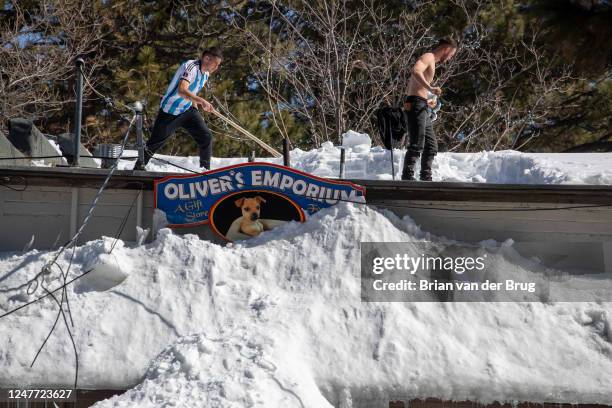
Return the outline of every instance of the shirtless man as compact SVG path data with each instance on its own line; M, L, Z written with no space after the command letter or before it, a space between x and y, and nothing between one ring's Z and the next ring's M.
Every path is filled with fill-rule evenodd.
M404 109L408 112L409 126L409 143L404 161L402 180L414 180L414 169L417 161L421 156L421 163L420 180L425 181L432 181L431 169L434 158L437 153L437 141L433 129L429 109L435 106L435 98L441 95L443 89L431 85L435 74L436 63L445 62L452 58L457 51L457 43L452 38L444 38L438 42L437 46L430 52L423 54L417 61L412 69L407 91L408 95L404 104Z

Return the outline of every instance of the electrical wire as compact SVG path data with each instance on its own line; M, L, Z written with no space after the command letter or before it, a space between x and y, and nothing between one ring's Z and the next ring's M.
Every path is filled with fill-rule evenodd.
M59 249L50 261L46 263L35 277L28 282L26 292L31 295L37 290L38 286L42 287L47 294L37 298L34 302L29 302L0 316L0 318L4 317L22 308L49 296L58 304L59 310L54 323L42 344L39 348L31 364L33 366L56 327L61 314L67 330L75 353L75 370L74 387L76 390L78 383L78 377L79 359L75 341L63 308L64 299L66 299L66 303L72 325L74 328L74 323L68 300L68 296L65 287L76 279L66 282L69 270L73 260L77 242L92 216L99 200L110 180L118 166L119 160L115 160L103 183L98 190L80 227L70 241ZM60 288L50 291L46 288L43 280L39 284L38 280L44 275L50 274L52 265L56 265L60 269L63 280L61 302L52 294ZM73 251L70 260L68 268L65 273L57 262L58 258L62 254L64 250L72 245ZM131 129L137 116L135 114L129 124L128 128L121 144L119 156L121 156L125 147ZM127 222L127 220L135 202L134 200L126 216L122 222L119 229L119 236ZM110 252L114 249L118 237L116 237ZM82 277L93 269L90 270L78 276Z
M114 161L104 181L98 190L80 227L71 239L58 250L50 261L46 263L34 277L19 288L26 286L26 292L31 296L40 286L47 293L1 315L0 319L18 311L49 296L53 299L59 308L55 321L33 359L30 368L34 365L56 327L60 317L62 317L70 338L73 347L75 358L75 369L74 386L76 390L78 383L79 357L75 341L63 305L65 300L71 325L74 329L74 323L66 290L67 286L91 272L94 268L88 270L68 282L67 279L74 257L78 240L91 218L99 200L118 166L119 160ZM39 283L40 276L50 274L53 265L57 266L61 272L63 283L60 287L50 290L44 285L44 279ZM127 213L120 224L109 253L113 251L126 225L137 199L142 193L144 183L140 183L140 190L132 202ZM73 250L66 271L63 270L57 261L60 255L71 246ZM95 89L81 68L81 72L86 82L94 92L103 98L112 109L117 110L112 99L105 96ZM131 119L120 147L119 157L120 159L125 148L130 131L136 119L136 114ZM0 160L30 160L52 158L62 158L63 156L51 156L26 157L16 158L0 158ZM15 191L23 191L27 189L27 178L20 176L16 176L23 180L24 185L23 189L18 189L1 182L0 185ZM62 289L61 301L53 294ZM4 177L0 179L7 183L11 182L11 177ZM122 104L131 112L135 113L134 109ZM128 160L133 158L127 157L122 159ZM99 157L106 159L108 157Z
M8 184L11 180L11 176L4 176L0 178L1 182L0 181L0 186L2 186L11 190L18 192L24 191L28 188L28 183L26 178L22 176L13 176L22 180L23 180L23 188L16 188L9 185Z
M93 210L94 210L99 200L107 185L114 173L118 166L119 161L117 159L111 167L103 183L99 189L90 206L89 210L82 223L79 229L74 236L71 241L72 242L76 243L81 234L84 230L93 214ZM135 115L131 121L125 135L120 148L119 157L123 153L130 131L135 121L136 117Z
M75 355L75 377L74 388L77 388L79 361L78 353L72 331L71 331L62 306L65 299L72 327L74 327L74 323L72 316L66 291L68 273L74 257L76 246L76 244L73 249L69 264L65 274L61 267L57 262L53 263L60 269L63 277L62 294L61 301L58 302L57 298L45 287L43 282L41 282L41 287L49 294L58 305L59 309L55 321L50 330L47 336L39 348L29 368L33 367L33 366L48 340L54 331L61 315L62 316L72 344ZM140 190L133 200L115 235L115 239L108 254L111 254L115 247L126 225L137 199L142 192L143 184L139 183L142 186Z
M139 183L141 187L137 194L135 196L129 208L127 213L124 217L115 235L115 239L110 249L109 254L113 251L126 225L133 208L137 200L142 193L144 187L144 183Z
M91 268L67 282L66 283L51 291L48 291L48 293L28 302L0 315L0 319L12 314L37 302L64 288L68 286L74 282L82 278L93 271L95 268Z
M0 315L0 319L7 316L35 303L68 286L79 279L80 279L94 270L94 268L90 268L82 274L77 276L69 281L67 281L59 287L33 300ZM127 223L126 219L128 219L135 204L136 200L143 190L141 189L133 200L131 205L129 209L121 223L115 236L115 240L108 254L112 253L116 243L117 242ZM24 284L17 288L12 289L16 290L26 285ZM57 262L53 263L61 269L61 268Z
M68 302L68 296L65 285L62 289L62 294L60 302L45 286L43 281L41 282L41 286L48 294L58 304L59 308L56 318L44 341L43 341L31 363L30 368L32 368L43 349L56 327L60 317L62 317L67 331L72 343L75 356L75 373L74 388L77 389L78 376L79 360L78 353L72 332L68 324L68 321L64 312L63 307L64 299L66 301L71 321L72 318ZM65 273L59 264L55 263L62 273L64 286L66 283L68 270ZM74 323L72 320L72 327L74 327ZM74 250L72 256L74 256ZM72 263L72 257L70 263Z
M48 156L33 156L13 157L0 157L0 161L9 160L35 160L40 159L61 158L65 158L65 156L59 155L52 155Z
M80 236L86 227L93 214L93 212L101 196L118 166L118 160L116 160L110 169L103 183L97 192L80 227L76 233L68 242L59 249L51 261L48 262L42 269L30 282L28 286L27 293L30 294L34 293L38 287L38 278L43 275L51 273L50 266L56 261L66 248L76 244ZM135 115L132 119L124 137L121 147L120 154L121 155L133 124L135 120Z
M54 158L67 158L67 156L57 155L53 156L35 156L13 157L0 157L0 161L7 160L34 160ZM108 159L116 159L127 160L138 159L137 156L114 157L94 155L89 155L85 156L80 156L85 158Z
M60 318L62 317L72 343L75 356L75 374L74 387L76 390L78 383L79 358L73 333L68 323L68 319L64 312L63 305L65 301L72 328L74 324L66 290L67 286L93 270L93 268L78 276L71 281L67 281L69 270L72 264L76 248L74 244L67 270L65 272L57 262L52 263L60 270L63 278L63 285L51 291L44 285L44 281L41 281L40 286L44 289L47 294L38 298L33 301L12 310L0 316L0 318L7 316L48 296L50 296L59 307L56 318L47 335L37 351L31 363L30 368L34 365L55 329ZM115 235L115 239L108 253L112 253L127 223L138 198L142 193L144 187L144 183L139 183L141 187L135 196L126 214L122 220ZM60 289L62 290L62 295L59 301L53 294Z

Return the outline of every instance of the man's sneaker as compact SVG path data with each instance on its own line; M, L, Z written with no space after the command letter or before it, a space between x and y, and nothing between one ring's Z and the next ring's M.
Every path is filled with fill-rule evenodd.
M414 178L415 177L410 175L410 176L402 174L401 180L404 181L416 181L416 179Z
M421 176L420 179L420 181L432 182L433 180L432 181L432 176Z

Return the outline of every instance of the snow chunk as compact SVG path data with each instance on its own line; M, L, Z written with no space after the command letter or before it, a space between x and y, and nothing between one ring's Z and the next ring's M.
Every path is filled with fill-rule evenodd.
M365 148L370 150L372 143L372 141L368 134L364 133L360 133L350 130L342 135L342 146L346 148L352 148L358 146L366 145Z
M91 291L106 291L122 283L128 276L121 267L118 260L113 255L101 254L97 260L85 268L85 270L92 270L75 284L75 293L81 293Z

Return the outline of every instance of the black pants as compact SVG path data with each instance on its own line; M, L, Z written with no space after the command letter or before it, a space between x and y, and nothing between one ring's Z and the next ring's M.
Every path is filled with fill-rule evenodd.
M406 101L411 103L411 108L408 112L409 134L409 141L403 167L402 179L409 180L414 178L414 168L420 156L421 159L420 180L431 180L432 176L432 163L438 151L437 141L434 132L426 99L416 96L409 96Z
M177 129L181 127L187 130L199 146L200 166L210 169L210 163L212 152L212 135L201 114L196 108L192 106L186 111L178 115L169 114L160 109L154 124L151 139L146 143L145 160L145 165L150 160L154 153L164 146L167 141L174 133Z

